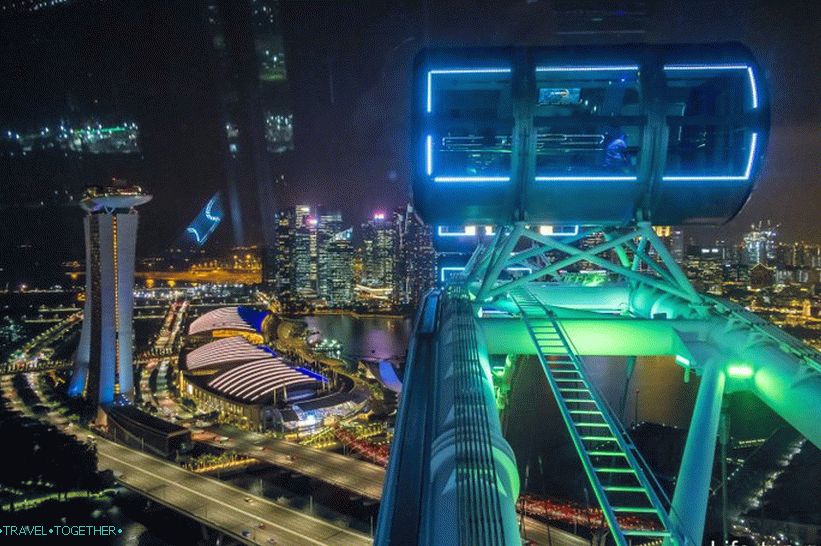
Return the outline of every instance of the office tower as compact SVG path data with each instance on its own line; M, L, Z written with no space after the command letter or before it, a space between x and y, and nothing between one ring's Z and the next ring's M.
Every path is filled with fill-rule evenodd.
M293 149L293 132L291 100L288 85L284 46L279 18L279 2L275 0L202 0L201 7L205 33L210 46L207 51L223 130L220 136L224 157L225 196L235 245L240 246L260 242L269 247L274 245L275 233L273 218L276 205L278 188L284 181L289 152Z
M292 207L276 212L274 219L274 225L275 237L274 244L265 251L263 263L263 281L265 288L271 291L281 303L287 306L291 304L294 296L292 286L294 275L294 265L293 261L295 237L295 219L296 209Z
M335 234L325 245L320 256L324 256L320 270L320 291L319 295L329 307L342 307L352 304L354 292L353 266L354 250L352 244L352 227Z
M774 265L776 259L777 243L777 231L780 225L771 223L768 219L767 223L760 222L751 226L751 230L743 236L745 259L745 263L752 266L757 264Z
M316 230L317 244L317 288L318 296L322 299L328 300L328 296L330 289L329 260L331 256L329 251L331 243L343 229L342 218L341 213L327 211L317 208L318 221ZM350 244L350 237L348 237L348 244Z
M84 219L86 251L86 297L81 337L69 391L70 396L81 396L99 405L132 402L134 393L132 362L133 338L132 320L135 252L137 235L138 215L134 208L149 201L152 196L143 192L141 188L119 180L114 180L106 187L88 187L80 204L87 213Z
M432 232L431 228L423 223L409 203L405 208L397 209L394 214L394 221L397 233L399 250L399 258L397 266L397 302L404 304L416 304L424 293L435 285L436 254L433 247Z
M295 228L299 228L306 224L307 219L311 214L311 207L308 205L297 205L294 209Z
M383 289L393 291L395 287L395 279L398 244L395 228L393 223L387 219L385 212L376 212L370 221L362 225L363 235L363 267L361 283L366 287Z
M294 233L292 258L293 262L293 266L292 287L294 296L303 299L311 299L316 296L315 269L314 252L316 236L315 232L315 228L306 224L296 229Z

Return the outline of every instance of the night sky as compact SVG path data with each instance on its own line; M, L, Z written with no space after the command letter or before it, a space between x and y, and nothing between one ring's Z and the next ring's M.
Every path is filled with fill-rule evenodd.
M400 205L408 200L410 91L410 69L414 55L424 46L489 46L559 44L551 1L442 0L424 3L407 1L284 1L283 12L290 84L294 99L296 156L282 203L313 202L340 209L349 223L358 224L372 211ZM156 196L142 211L159 241L170 241L213 191L220 187L216 110L206 61L189 2L142 2L75 0L70 5L35 14L0 19L0 128L52 122L65 110L125 111L141 125L146 180L138 180ZM766 217L782 223L784 240L803 239L821 242L818 218L821 187L821 3L810 1L693 1L651 3L644 42L704 42L737 40L749 45L765 69L772 100L772 131L764 175L746 208L728 227L699 234L701 240L737 235L752 222Z

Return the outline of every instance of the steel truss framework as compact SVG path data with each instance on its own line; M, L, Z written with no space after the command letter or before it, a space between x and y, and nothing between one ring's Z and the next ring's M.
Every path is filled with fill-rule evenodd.
M653 305L640 319L628 303L622 313L602 313L593 319L586 315L584 321L625 325L624 314L631 316L632 336L654 336L652 324L677 323L673 329L694 351L677 363L702 376L673 500L662 504L669 512L661 515L667 544L700 544L703 531L716 442L724 393L739 387L769 396L768 404L817 445L821 442L818 427L801 422L794 415L810 408L797 409L821 398L821 354L737 305L698 293L648 222L613 228L585 227L572 236L549 236L532 231L524 222L498 228L492 242L475 250L461 278L473 298L475 312L488 305L507 309L515 320L507 321L510 329L524 327L530 342L521 342L521 354L537 354L557 402L565 411L565 420L594 489L599 488L599 500L617 544L626 544L630 533L620 529L613 506L608 505L603 485L595 476L602 471L590 454L601 447L587 447L582 442L584 432L577 431L578 415L599 415L622 444L622 448L630 457L634 455L629 437L623 440L606 403L587 380L582 364L561 318L562 297L546 302L533 287L570 286L578 277L568 273L576 264L587 263L607 272L606 286L624 285L628 294L643 293L650 300L676 303L663 306L667 312L655 314ZM774 369L743 382L733 379L728 366L740 356L753 363L758 370L769 367ZM647 469L648 479L643 478L637 465L631 464L617 472L637 474L652 503L648 510L658 510L657 484ZM797 397L779 407L773 406L772 399L792 397ZM513 266L530 272L516 277L507 270ZM600 241L585 248L574 246L584 239ZM557 374L570 372L572 380ZM718 336L728 339L724 344L717 342ZM680 322L686 322L681 331L676 329ZM587 287L578 286L578 294Z
M694 288L649 223L643 222L629 228L610 228L590 227L582 229L575 235L570 237L545 236L531 230L523 222L499 229L489 246L478 248L465 269L468 285L474 287L473 293L477 301L482 302L509 292L528 283L547 277L561 281L563 270L577 263L584 262L594 265L634 283L640 283L681 298L696 306L704 305L704 299ZM500 282L500 276L504 270L513 266L528 266L532 272L512 280ZM601 232L605 241L588 249L580 249L572 244ZM553 260L548 257L549 253L564 254L564 258ZM530 248L514 252L524 241L531 244ZM618 258L617 264L604 254L613 252ZM657 276L647 275L650 271Z

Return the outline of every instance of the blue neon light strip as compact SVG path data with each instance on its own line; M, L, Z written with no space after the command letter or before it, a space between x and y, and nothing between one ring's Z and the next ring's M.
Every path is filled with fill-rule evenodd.
M195 227L191 226L186 228L186 232L191 233L194 237L198 245L202 246L207 240L222 220L222 217L218 215L214 215L212 212L213 207L219 198L219 193L217 193L209 200L203 212L206 218L212 222L204 234L200 235L199 231Z
M536 176L534 180L539 181L612 181L637 181L637 176Z
M475 176L438 176L434 178L434 182L509 182L511 177Z
M501 67L492 67L488 68L464 69L443 69L429 70L427 76L427 100L426 105L428 113L432 112L432 83L434 75L470 74L479 74L510 73L512 69Z
M750 67L745 64L719 64L715 65L699 64L683 64L679 65L664 65L664 71L688 71L711 70L745 70Z
M750 83L752 99L752 105L753 109L758 109L758 98L757 87L754 74L752 67L748 67L747 70L748 78Z
M432 173L433 168L432 147L432 135L427 135L426 138L426 173L429 177Z
M560 66L556 67L542 66L536 66L536 72L583 72L606 71L638 71L640 66L634 65L615 65L613 66Z
M201 244L203 242L202 241L198 232L195 228L191 227L186 227L186 231L193 234L197 242L197 243Z
M752 103L752 109L758 109L758 99L757 86L754 72L751 66L744 64L734 64L702 65L689 64L687 65L664 65L664 71L694 71L717 70L745 70L747 73L751 91Z
M733 180L744 181L749 180L751 175L752 167L754 161L757 144L757 133L752 133L749 153L744 174L739 176L664 176L663 181L735 181Z
M217 222L221 221L221 217L212 215L211 212L213 206L218 197L219 193L210 199L205 210L205 215L210 221Z

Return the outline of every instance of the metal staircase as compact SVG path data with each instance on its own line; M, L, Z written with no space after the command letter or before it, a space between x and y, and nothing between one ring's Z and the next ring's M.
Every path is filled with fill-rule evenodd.
M627 434L588 380L583 366L552 312L525 288L520 288L509 294L521 311L522 318L537 349L537 354L562 416L605 518L617 544L626 545L641 537L652 539L666 539L675 544L682 544L681 538L672 530L670 519L652 484L655 480L650 470L645 470L641 457Z

